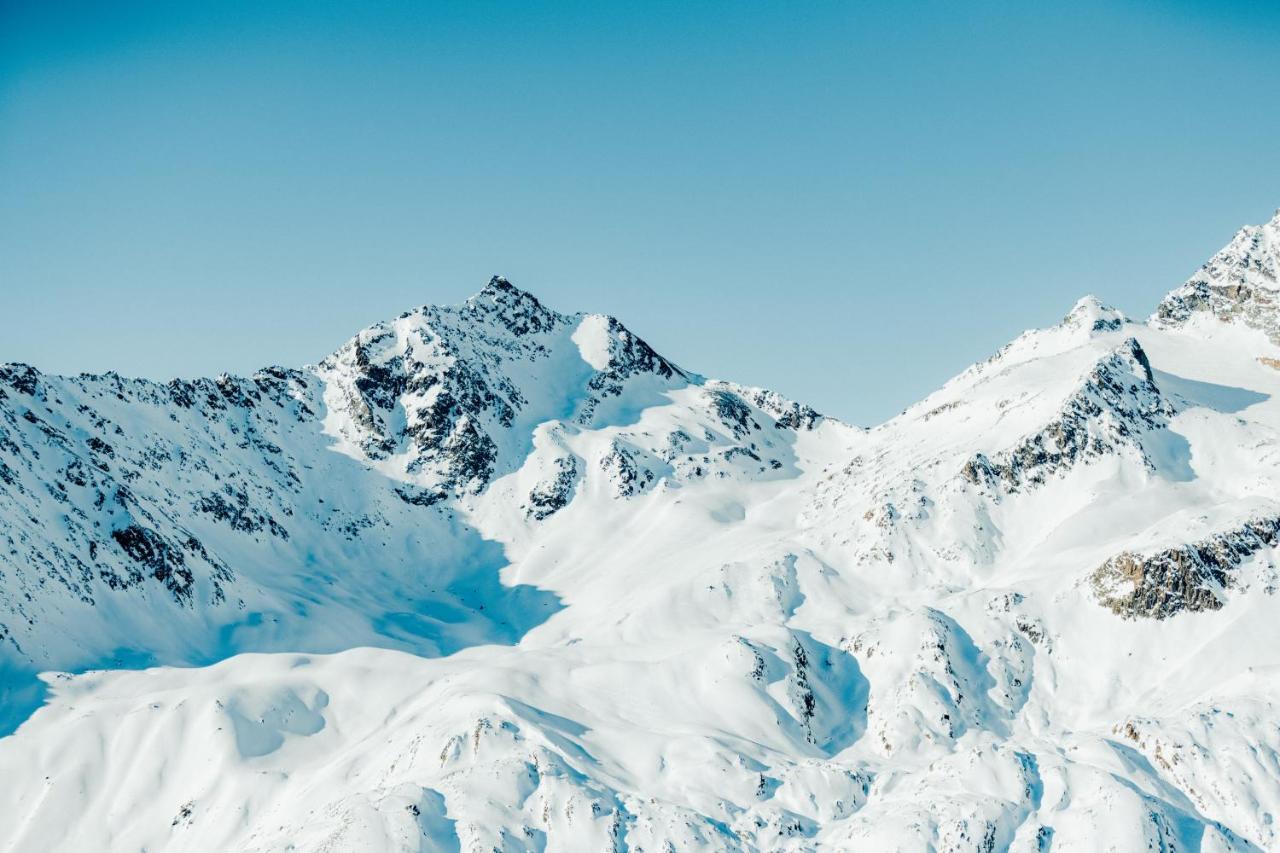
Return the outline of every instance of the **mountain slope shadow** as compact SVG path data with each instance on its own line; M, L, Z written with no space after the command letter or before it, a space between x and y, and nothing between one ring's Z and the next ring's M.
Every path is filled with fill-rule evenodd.
M1165 393L1173 395L1182 402L1191 406L1208 408L1223 414L1234 414L1269 399L1269 395L1248 389L1190 379L1153 368L1153 375L1156 383Z
M485 538L454 509L439 505L425 506L404 498L404 484L368 471L364 465L342 454L328 453L323 471L279 518L293 531L287 539L250 535L218 519L173 518L154 504L147 504L146 529L165 539L177 538L175 531L198 538L211 563L227 568L222 595L211 594L202 577L195 578L191 600L174 599L148 582L125 588L94 587L88 601L62 602L45 617L59 629L41 634L54 639L42 646L7 643L0 651L0 738L12 733L46 701L48 671L76 674L99 669L143 669L155 666L205 666L242 653L268 652L333 653L360 646L388 648L428 657L446 656L473 645L514 643L561 608L557 595L526 585L504 586L499 575L508 562L501 544ZM98 554L115 546L107 537Z

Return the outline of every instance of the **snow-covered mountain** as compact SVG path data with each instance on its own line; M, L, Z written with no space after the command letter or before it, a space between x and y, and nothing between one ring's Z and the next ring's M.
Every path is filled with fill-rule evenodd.
M1087 296L1057 326L1028 332L897 417L870 430L852 427L767 391L704 378L671 362L610 316L559 314L499 277L460 307L423 307L362 331L317 366L163 384L108 375L57 378L18 363L0 367L0 772L0 850L142 850L1280 850L1280 279L1280 215L1244 231L1140 323Z

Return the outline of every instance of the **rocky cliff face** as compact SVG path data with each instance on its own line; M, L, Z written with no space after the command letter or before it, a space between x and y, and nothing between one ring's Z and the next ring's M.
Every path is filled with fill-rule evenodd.
M1253 519L1199 541L1189 542L1148 554L1125 552L1108 559L1088 579L1101 604L1123 617L1165 619L1179 613L1221 609L1226 602L1228 591L1238 585L1237 570L1242 563L1280 545L1280 517ZM1276 581L1273 568L1268 584L1274 593Z

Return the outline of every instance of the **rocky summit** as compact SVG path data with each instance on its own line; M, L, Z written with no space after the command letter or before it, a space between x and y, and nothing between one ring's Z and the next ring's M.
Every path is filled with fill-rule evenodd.
M1029 331L885 424L857 428L766 390L706 378L665 357L612 316L560 313L501 277L460 306L418 308L361 331L315 366L165 383L105 375L51 376L25 364L0 365L0 850L358 851L995 850L1280 851L1280 215L1237 236L1140 322L1086 296L1055 326Z

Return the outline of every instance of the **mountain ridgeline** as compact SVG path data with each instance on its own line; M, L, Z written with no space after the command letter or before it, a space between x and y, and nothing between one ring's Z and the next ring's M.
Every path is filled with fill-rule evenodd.
M419 308L363 330L314 366L164 383L106 375L50 376L24 364L0 365L0 689L4 689L0 846L7 849L356 850L1093 850L1103 837L1117 849L1280 850L1280 597L1280 218L1244 230L1141 322L1086 296L1055 326L1029 331L892 420L863 430L769 391L706 378L667 359L612 316L559 313L500 277L460 306Z

